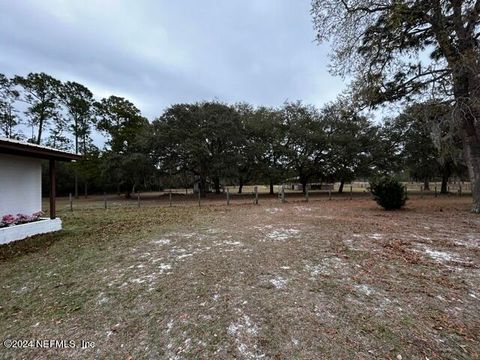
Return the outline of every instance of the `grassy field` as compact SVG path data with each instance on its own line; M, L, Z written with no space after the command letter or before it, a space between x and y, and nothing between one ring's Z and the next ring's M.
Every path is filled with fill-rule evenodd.
M469 213L470 199L466 197L412 198L403 211L384 212L373 201L360 195L354 197L314 198L308 203L297 197L284 204L273 198L264 197L256 207L249 196L227 208L222 198L214 198L199 208L194 202L168 207L166 201L144 201L139 209L134 200L109 199L110 210L103 210L101 198L76 201L73 213L68 210L68 201L62 198L59 207L65 230L0 247L0 339L51 339L95 342L95 347L87 349L0 349L0 359L56 359L60 358L105 359L230 359L318 359L322 358L343 359L478 359L480 352L480 217Z

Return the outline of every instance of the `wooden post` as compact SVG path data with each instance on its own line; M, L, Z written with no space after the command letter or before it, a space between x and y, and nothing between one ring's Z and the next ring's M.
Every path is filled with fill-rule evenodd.
M201 207L201 192L199 188L198 195L198 206Z
M170 188L169 197L169 205L171 208L172 204L172 192Z
M350 200L352 200L353 188L352 184L351 186L350 184Z
M231 205L230 204L230 195L228 187L227 187L226 191L227 201L227 206Z
M424 188L423 190L423 185L421 185L420 188L421 194L421 198L423 198L423 194Z
M55 160L51 159L49 161L49 167L50 189L50 219L55 219L56 217L56 177Z
M331 199L331 190L330 188L328 192L329 198L330 201Z
M307 187L306 189L305 198L306 202L309 202L309 191Z
M282 203L285 203L286 202L285 195L285 188L284 184L282 184L281 191L281 195Z
M72 193L69 193L69 199L70 207L70 211L73 212L73 206Z
M258 205L258 186L256 186L254 187L255 197L255 204Z
M104 208L107 209L107 200L106 193L105 191L103 195L104 201Z
M435 197L437 197L437 186L435 186Z
M460 182L459 183L459 196L462 196L462 186Z
M140 193L137 193L137 207L140 208Z

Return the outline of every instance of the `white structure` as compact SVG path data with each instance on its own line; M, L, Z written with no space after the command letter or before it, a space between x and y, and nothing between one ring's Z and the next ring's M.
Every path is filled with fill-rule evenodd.
M42 172L42 160L49 160L50 170L50 217L37 221L19 225L14 225L0 228L0 245L38 234L61 230L61 220L56 218L55 205L55 161L69 161L82 158L77 155L42 146L35 145L15 140L0 138L0 220L5 215L11 215L24 214L29 216L42 210L41 184Z
M28 237L36 235L48 233L61 230L62 228L62 223L60 218L52 219L44 218L38 221L24 224L16 225L4 228L0 228L0 245L6 244L18 240L22 240Z
M8 214L16 214L21 213L30 215L42 210L41 198L39 194L41 191L41 176L42 172L41 165L41 159L37 159L5 154L0 154L0 216Z

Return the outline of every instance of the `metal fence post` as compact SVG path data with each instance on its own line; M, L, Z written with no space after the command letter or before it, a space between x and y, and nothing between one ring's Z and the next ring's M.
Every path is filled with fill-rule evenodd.
M258 186L256 186L254 187L255 197L255 204L258 205Z
M227 206L230 205L230 195L228 187L227 187L226 191L227 201Z
M104 208L107 209L107 200L106 193L105 191L103 195L104 201Z

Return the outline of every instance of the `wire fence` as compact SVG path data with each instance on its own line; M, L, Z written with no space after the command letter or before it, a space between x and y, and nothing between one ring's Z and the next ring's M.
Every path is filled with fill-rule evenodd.
M351 200L355 198L369 197L369 182L353 182L344 186L342 194L338 192L339 184L335 184L328 190L311 190L308 186L305 192L292 185L276 185L272 188L274 193L270 195L270 187L263 185L244 186L239 194L239 188L235 186L224 187L219 194L209 193L203 196L191 189L170 189L160 192L136 193L127 198L123 195L117 194L106 194L74 198L71 193L68 197L57 198L57 208L62 211L73 211L83 209L112 209L128 207L161 206L167 207L180 206L195 206L199 207L213 205L245 205L249 204L258 205L264 203L278 202L282 203L291 202L303 202L338 199ZM441 182L430 182L429 189L425 189L423 183L415 183L409 182L404 184L409 196L427 197L440 196ZM448 196L461 196L470 194L471 190L470 184L466 182L452 182L447 185ZM45 200L44 208L48 208L48 204Z

